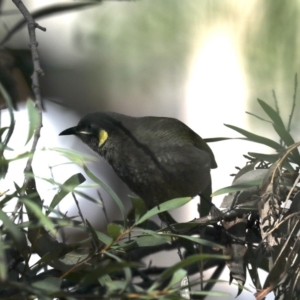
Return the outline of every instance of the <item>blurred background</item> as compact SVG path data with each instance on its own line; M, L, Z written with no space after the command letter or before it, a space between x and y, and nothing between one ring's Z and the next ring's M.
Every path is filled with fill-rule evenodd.
M52 15L36 19L40 25L47 28L47 32L37 31L41 64L46 75L41 79L41 89L45 108L43 133L38 148L64 147L94 155L74 137L57 137L61 131L76 124L85 113L101 110L109 110L134 116L156 115L179 118L204 138L221 137L238 137L239 135L223 125L231 124L270 138L275 138L271 127L244 112L248 111L264 117L257 102L258 97L274 107L273 89L275 90L281 115L287 124L291 110L294 91L294 78L300 67L298 52L300 23L299 19L300 1L261 0L232 0L215 1L203 0L165 0L109 1L59 13L54 12L53 7L78 4L74 1L26 0L26 5L32 13L43 9ZM213 190L230 185L233 179L229 175L236 172L235 166L244 167L245 161L242 155L250 151L267 153L273 150L239 140L211 143L219 168L212 171ZM63 160L50 151L40 151L34 162L35 171L42 177L53 176L56 181L63 182L80 169L65 165L57 167ZM14 135L12 142L13 148L22 152L26 138L27 115L24 109L24 103L30 91L25 88L19 91L16 118L16 131L20 135ZM130 192L105 162L97 162L88 165L125 200ZM1 1L1 18L0 37L4 37L11 28L22 19L11 1ZM84 200L81 205L84 214L94 226L103 228L106 222L101 208ZM10 49L28 49L28 30L24 26L3 45ZM195 202L174 214L178 221L187 221L196 217ZM103 192L104 202L109 218L117 218L119 213L109 197ZM61 202L61 209L71 215L78 214L72 198L67 198ZM38 187L45 200L51 200L55 192L41 180ZM4 182L23 181L14 176L20 165L11 166ZM293 122L291 132L295 139L299 141L299 130L297 122ZM238 299L254 299L253 295L244 291ZM1 116L4 124L10 120L3 109ZM300 118L300 110L296 106L294 121ZM218 205L222 200L221 196L213 200ZM233 287L232 295L236 295L237 287ZM91 188L91 194L98 195ZM228 272L223 279L228 280Z

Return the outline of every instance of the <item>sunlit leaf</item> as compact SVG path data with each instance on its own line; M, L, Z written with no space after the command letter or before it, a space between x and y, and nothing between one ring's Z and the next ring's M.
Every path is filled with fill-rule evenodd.
M2 137L3 133L10 127L4 127L0 128L0 138ZM2 140L1 138L0 141L1 140Z
M235 139L236 138L222 137L217 137L215 138L208 138L202 139L207 143L209 143L222 141Z
M85 182L85 177L80 173L78 173L73 175L69 178L62 184L60 189L51 202L49 207L50 209L54 209L60 202L63 198L71 192L73 192L76 187L82 183Z
M294 144L295 144L295 142L293 138L289 132L283 127L276 125L278 124L273 124L273 126L275 130L278 134L279 136L285 144L286 146L290 146ZM297 149L292 150L292 154L294 158L295 161L292 162L299 164L297 165L300 165L300 157L299 153Z
M179 269L175 271L171 279L166 288L167 289L169 289L173 287L179 283L186 275L187 273L187 271L183 269Z
M190 201L192 199L189 197L186 197L182 198L178 198L164 202L159 205L159 208L156 206L149 211L140 218L136 225L140 224L144 222L151 217L163 212L178 208L184 205Z
M112 240L115 240L121 235L124 230L124 228L118 224L113 223L109 223L107 226L107 233L110 234L108 235L114 239Z
M7 269L6 256L5 252L9 247L10 246L6 245L4 241L0 237L0 281L4 282L5 281L7 280Z
M5 101L6 105L7 106L10 118L10 124L8 130L8 131L3 142L4 147L5 149L11 137L14 130L15 122L13 110L13 106L12 101L10 96L0 81L0 92L4 101Z
M142 216L147 212L147 208L144 201L142 199L135 197L130 197L130 198L132 205L132 206L135 211L135 222L137 222L141 216Z
M226 124L223 124L226 126L238 132L247 137L248 140L254 142L258 143L263 144L272 148L276 150L280 150L284 148L278 143L274 141L269 139L252 133L238 127Z
M147 247L156 246L171 242L172 241L172 237L170 236L158 234L154 235L150 235L140 236L135 239L135 241L139 247Z
M43 225L51 232L51 234L55 235L56 232L55 227L50 218L48 217L44 214L39 206L31 200L29 199L22 199L22 201L25 205L27 210L28 208L38 219L41 223Z
M252 152L248 152L248 153L250 156L262 161L271 162L269 163L274 163L279 159L280 155L281 154L268 154ZM289 172L294 172L294 168L291 165L287 160L285 160L282 165L285 169L291 171Z
M52 148L49 148L50 151L53 151L65 157L72 162L81 166L83 166L84 162L94 162L98 160L93 156L84 154L76 151L63 148L55 147Z
M265 102L263 100L257 99L262 108L270 118L273 122L275 124L283 128L285 128L284 124L279 114L270 106Z
M99 231L95 231L99 240L103 242L105 245L109 245L112 244L113 240L112 238L103 233Z
M27 109L29 121L29 127L28 136L25 144L27 144L32 137L35 131L38 127L40 123L40 119L41 117L34 103L31 99L28 99L27 104Z
M148 289L148 293L154 290L163 282L169 278L178 270L186 267L192 264L197 263L202 260L207 259L228 259L231 257L227 256L220 255L204 254L195 254L197 255L192 255L185 259L175 264L167 269L163 272L159 276L155 281L153 285Z
M257 115L250 112L245 111L247 112L246 113L259 119L266 122L271 123L272 123L272 122L261 117Z
M14 240L15 244L18 249L23 255L25 257L27 254L27 241L25 235L18 227L15 223L11 221L7 214L2 211L2 209L0 209L0 219L3 223L4 226L11 235L12 239Z
M107 260L102 262L99 266L92 270L88 272L82 280L81 279L81 284L84 285L92 283L96 280L104 275L110 274L115 272L124 270L124 268L131 267L140 267L141 265L137 263L133 262L119 261L111 261L111 259L107 259Z
M213 193L212 196L213 197L223 194L228 193L232 193L252 187L259 186L260 186L262 182L262 180L256 180L246 183L238 184L230 186L225 187L218 190Z

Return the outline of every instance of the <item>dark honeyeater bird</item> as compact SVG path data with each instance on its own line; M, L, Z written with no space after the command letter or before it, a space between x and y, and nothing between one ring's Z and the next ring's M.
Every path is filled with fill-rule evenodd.
M132 117L112 112L96 112L84 116L79 122L77 126L64 130L60 135L75 135L108 162L117 174L137 196L144 200L149 209L165 201L181 197L194 197L211 185L210 169L217 167L213 153L204 140L186 125L177 119L164 117Z

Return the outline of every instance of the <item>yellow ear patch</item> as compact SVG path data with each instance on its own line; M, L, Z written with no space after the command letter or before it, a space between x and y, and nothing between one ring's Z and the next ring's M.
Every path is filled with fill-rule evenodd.
M103 130L100 130L99 133L99 140L98 147L100 147L104 144L108 137L108 135L107 131Z

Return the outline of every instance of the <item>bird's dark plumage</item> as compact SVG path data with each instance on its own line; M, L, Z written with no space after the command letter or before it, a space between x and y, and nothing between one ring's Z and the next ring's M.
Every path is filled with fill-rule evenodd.
M87 115L81 119L77 126L65 130L59 135L68 135L73 134L77 136L93 150L106 159L118 175L128 186L131 190L144 200L149 208L153 207L159 203L175 198L189 196L195 196L205 189L210 183L210 169L217 167L212 151L202 138L183 123L177 119L160 117L143 117L137 118L111 112L95 112Z

